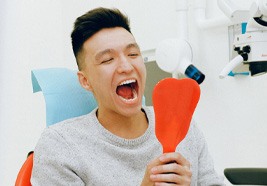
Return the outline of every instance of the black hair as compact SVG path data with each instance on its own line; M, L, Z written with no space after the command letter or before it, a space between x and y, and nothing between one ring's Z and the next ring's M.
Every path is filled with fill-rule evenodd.
M83 15L77 18L74 24L74 28L71 34L72 44L73 51L76 58L77 63L79 70L81 66L78 61L77 57L82 48L84 42L96 33L102 29L107 28L121 27L124 28L131 33L130 27L130 23L128 17L120 12L118 9L110 9L101 7L89 11Z

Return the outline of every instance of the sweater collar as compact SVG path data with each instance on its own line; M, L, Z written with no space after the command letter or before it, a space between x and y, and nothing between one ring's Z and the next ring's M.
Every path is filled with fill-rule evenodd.
M123 147L128 148L132 148L145 143L151 135L152 134L154 133L154 122L155 124L154 118L154 114L153 109L154 108L150 107L143 106L142 109L146 115L148 122L148 127L144 134L137 138L133 139L128 139L122 138L116 135L115 135L103 127L99 122L96 116L97 108L91 112L91 114L93 118L94 124L98 131L100 135L99 135L102 140L104 140L114 145Z

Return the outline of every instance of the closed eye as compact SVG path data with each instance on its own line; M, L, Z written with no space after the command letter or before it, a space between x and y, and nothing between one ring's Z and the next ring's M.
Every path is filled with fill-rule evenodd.
M137 53L132 53L127 56L133 57L138 56L140 55Z
M104 60L100 63L109 63L114 59L112 58L110 58L108 59Z

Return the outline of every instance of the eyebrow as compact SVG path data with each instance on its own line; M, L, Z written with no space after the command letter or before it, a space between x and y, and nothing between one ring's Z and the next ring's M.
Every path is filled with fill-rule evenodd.
M96 60L99 60L101 57L102 56L106 54L111 53L112 50L111 49L108 49L101 51L96 54L95 57Z
M133 48L138 48L136 49L140 50L140 48L138 44L136 43L131 43L127 45L126 48L126 49Z
M112 53L113 50L111 49L106 49L104 50L99 52L95 55L95 59L98 60L99 60L103 55ZM140 48L138 44L136 43L132 43L128 44L125 48L125 49L136 48L139 50L140 50Z

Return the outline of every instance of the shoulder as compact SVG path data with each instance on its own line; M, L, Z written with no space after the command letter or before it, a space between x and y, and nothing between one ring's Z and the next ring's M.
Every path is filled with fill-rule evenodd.
M43 131L39 140L37 144L37 148L39 146L52 146L56 144L59 144L68 146L73 143L80 140L85 134L90 134L90 131L94 131L90 128L93 128L94 117L93 119L94 112L92 111L91 113L77 117L65 120L55 124L48 127Z
M45 130L50 131L55 131L59 133L70 132L74 130L76 133L78 129L79 130L83 130L86 128L90 127L90 125L94 122L96 109L94 110L88 114L72 118L65 120L50 126Z
M195 139L199 142L204 142L205 140L204 134L203 133L198 126L198 123L193 119L192 118L189 130L189 132L191 132Z
M197 142L199 144L204 142L205 140L203 133L199 128L198 125L198 123L192 118L188 132L186 138L189 138L195 142Z
M184 151L184 154L187 154L187 156L191 156L193 154L198 155L201 150L204 145L205 147L205 140L204 136L202 132L197 125L196 121L193 119L192 118L190 125L190 126L186 135L184 139L183 139L178 147L179 147L180 151Z

